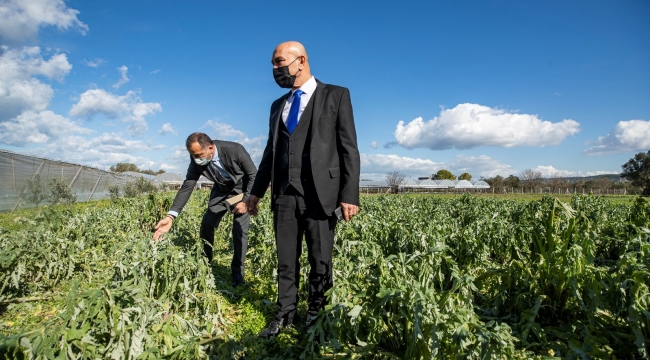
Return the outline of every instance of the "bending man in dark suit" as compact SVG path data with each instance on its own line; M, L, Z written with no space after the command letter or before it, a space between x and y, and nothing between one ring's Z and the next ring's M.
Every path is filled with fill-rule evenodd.
M224 214L231 209L226 200L241 194L247 195L250 191L256 175L256 169L249 155L242 145L235 142L212 140L204 133L197 132L192 134L187 138L186 147L190 155L190 162L185 180L177 193L170 210L165 218L159 221L155 228L154 240L157 241L160 236L170 230L174 220L183 209L201 175L214 182L209 199L208 206L201 223L200 236L204 241L204 254L211 262L213 257L214 230L219 224ZM231 208L234 215L232 232L234 247L234 253L231 265L233 286L238 286L244 284L244 265L248 242L248 231L250 218L245 204L242 200Z
M261 338L276 335L281 328L292 324L296 311L299 280L299 260L303 235L306 240L310 265L308 309L306 327L311 326L317 314L326 304L325 292L333 286L332 271L332 256L335 228L338 218L333 214L339 205L346 222L358 212L360 162L349 89L342 87L320 83L311 75L307 54L303 46L296 42L284 42L275 49L272 59L274 77L278 85L292 90L272 103L270 114L269 136L251 193L246 203L250 214L256 215L258 202L271 182L271 206L274 216L278 263L278 290L277 313L266 329L260 333Z

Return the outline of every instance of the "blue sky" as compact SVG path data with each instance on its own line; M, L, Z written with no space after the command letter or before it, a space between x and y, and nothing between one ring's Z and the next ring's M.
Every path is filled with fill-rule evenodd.
M189 160L183 142L191 131L204 131L213 137L244 143L257 165L266 141L270 103L285 92L273 82L270 58L276 44L293 39L305 44L314 76L323 82L349 87L351 92L364 178L381 179L388 171L400 171L409 176L426 176L440 169L471 173L474 177L517 174L530 168L548 175L578 176L620 172L620 166L637 152L650 150L650 4L646 1L360 1L303 2L127 1L0 0L0 148L104 168L119 162L133 162L142 168L163 169L184 175Z

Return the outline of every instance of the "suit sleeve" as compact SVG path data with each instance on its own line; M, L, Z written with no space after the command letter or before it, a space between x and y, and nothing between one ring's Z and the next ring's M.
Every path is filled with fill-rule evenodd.
M238 159L240 167L244 174L242 180L243 184L242 188L245 195L248 195L251 191L256 176L257 170L249 154L242 145L238 145Z
M360 156L358 149L356 132L349 89L345 88L340 97L337 121L337 149L339 156L340 169L341 173L338 201L351 204L359 205Z
M190 156L190 164L188 168L186 178L180 188L175 197L170 210L177 213L180 213L186 204L190 197L197 182L201 175L201 170L193 161Z
M269 123L269 131L265 148L257 172L253 186L250 193L262 199L271 181L273 162L273 129L274 125L272 116L280 101L277 99L271 107L271 111Z

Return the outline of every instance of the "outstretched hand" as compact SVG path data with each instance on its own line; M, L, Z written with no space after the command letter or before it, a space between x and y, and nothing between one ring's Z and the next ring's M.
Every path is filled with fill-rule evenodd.
M153 238L154 241L158 241L161 236L170 231L171 228L173 223L173 219L169 216L166 216L166 217L160 220L155 227L155 232Z

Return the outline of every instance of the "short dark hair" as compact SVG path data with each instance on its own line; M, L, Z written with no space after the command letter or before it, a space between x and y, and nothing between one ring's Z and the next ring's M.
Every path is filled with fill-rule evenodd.
M187 140L186 141L186 148L189 149L193 143L197 143L202 147L200 148L205 148L213 144L212 140L211 139L207 134L199 132L195 132L188 136Z

